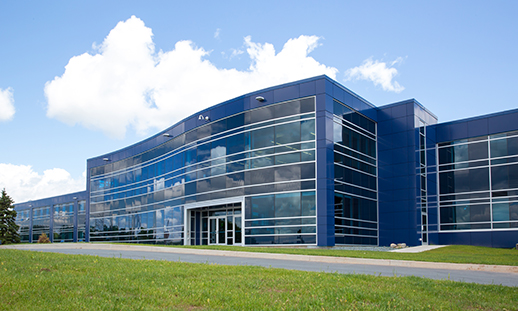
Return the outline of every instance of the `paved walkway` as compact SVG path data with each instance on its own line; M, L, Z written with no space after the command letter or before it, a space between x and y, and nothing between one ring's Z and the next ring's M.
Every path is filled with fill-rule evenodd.
M394 260L351 258L320 256L260 253L165 247L134 245L83 243L43 244L5 245L0 248L20 249L71 254L94 255L106 257L176 261L200 263L212 263L226 265L249 265L309 271L334 272L349 274L365 274L387 276L416 276L437 279L447 279L457 281L485 284L499 284L509 286L518 286L518 267L510 266L441 263Z
M448 246L446 245L420 245L422 246L409 247L398 249L391 250L391 252L410 253L418 253L443 247Z

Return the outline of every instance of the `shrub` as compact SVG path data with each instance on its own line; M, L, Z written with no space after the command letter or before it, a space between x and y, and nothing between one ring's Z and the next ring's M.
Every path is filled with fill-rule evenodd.
M45 233L43 233L39 236L38 241L38 243L50 243L50 240Z

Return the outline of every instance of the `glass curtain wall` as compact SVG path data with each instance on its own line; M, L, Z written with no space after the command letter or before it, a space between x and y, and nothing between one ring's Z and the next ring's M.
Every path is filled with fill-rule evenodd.
M19 230L18 232L20 236L21 240L21 242L29 242L30 240L30 221L31 223L30 214L30 210L23 210L17 212L16 220L15 221L18 226L19 226Z
M53 205L54 212L53 219L53 238L54 242L73 242L74 238L74 202L68 202L68 203Z
M335 175L334 179L335 189L335 238L336 244L361 244L378 245L377 177L376 125L377 124L354 110L335 100L333 109L334 117L334 165Z
M439 168L440 217L440 231L500 229L518 228L518 131L460 140L438 144Z
M299 220L302 216L302 190L315 190L315 100L311 97L268 106L241 113L210 123L178 136L153 149L130 158L90 170L90 241L117 241L169 243L183 244L184 233L183 204L240 196L248 196L245 209L250 217L271 219L272 215L256 215L251 212L254 197L262 194L274 196L276 192L293 192L295 199L276 198L279 211L298 203L300 212L294 216ZM264 234L250 230L247 235L265 238L247 240L250 244L260 240L264 243L283 243L287 241L297 243L310 243L315 240L315 224L311 233L301 232L285 234L276 229L279 224L267 226L270 231ZM250 229L263 225L248 223ZM312 238L302 239L302 235L312 235ZM284 240L279 235L291 235ZM303 215L315 218L316 214ZM289 218L275 214L273 218L280 217Z
M50 238L50 206L45 206L47 207L35 208L33 210L33 227L32 234L33 236L32 241L33 243L37 242L40 235L44 233Z
M77 222L77 241L80 242L86 241L85 240L86 218L86 214L85 207L86 201L82 200L78 201Z
M316 244L316 206L315 191L305 191L303 192L294 192L260 195L247 198L247 209L245 227L245 244Z
M418 231L421 235L421 241L423 245L428 245L428 215L427 184L427 163L426 140L426 123L422 120L416 117L415 123L416 123L417 144L418 148L417 152L419 161L418 166L417 185L419 185L419 189L417 195L417 208L420 209L420 226Z

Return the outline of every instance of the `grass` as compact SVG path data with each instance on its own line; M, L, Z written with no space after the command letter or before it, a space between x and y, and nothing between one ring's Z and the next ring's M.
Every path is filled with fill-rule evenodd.
M330 249L292 248L247 247L231 246L165 246L168 247L178 247L202 249L237 251L249 252L272 253L325 256L363 258L380 259L403 260L437 262L465 263L474 264L501 265L518 266L518 250L514 249L504 249L475 246L453 245L418 253L406 253L371 251L361 251Z
M265 309L278 310L387 310L391 309L402 310L517 310L518 288L495 285L485 285L433 280L415 277L388 277L308 272L246 266L228 266L145 260L135 260L0 249L0 310L203 310L261 310Z

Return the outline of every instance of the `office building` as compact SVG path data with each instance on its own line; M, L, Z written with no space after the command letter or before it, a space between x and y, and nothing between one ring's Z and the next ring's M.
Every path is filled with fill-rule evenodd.
M54 241L101 241L201 245L214 244L237 245L386 245L403 242L409 245L434 244L465 244L512 248L518 239L518 109L439 124L437 117L414 99L377 107L326 76L319 76L253 92L216 105L194 114L149 138L120 150L87 160L87 191L15 205L23 238L35 242L40 231L48 233Z

